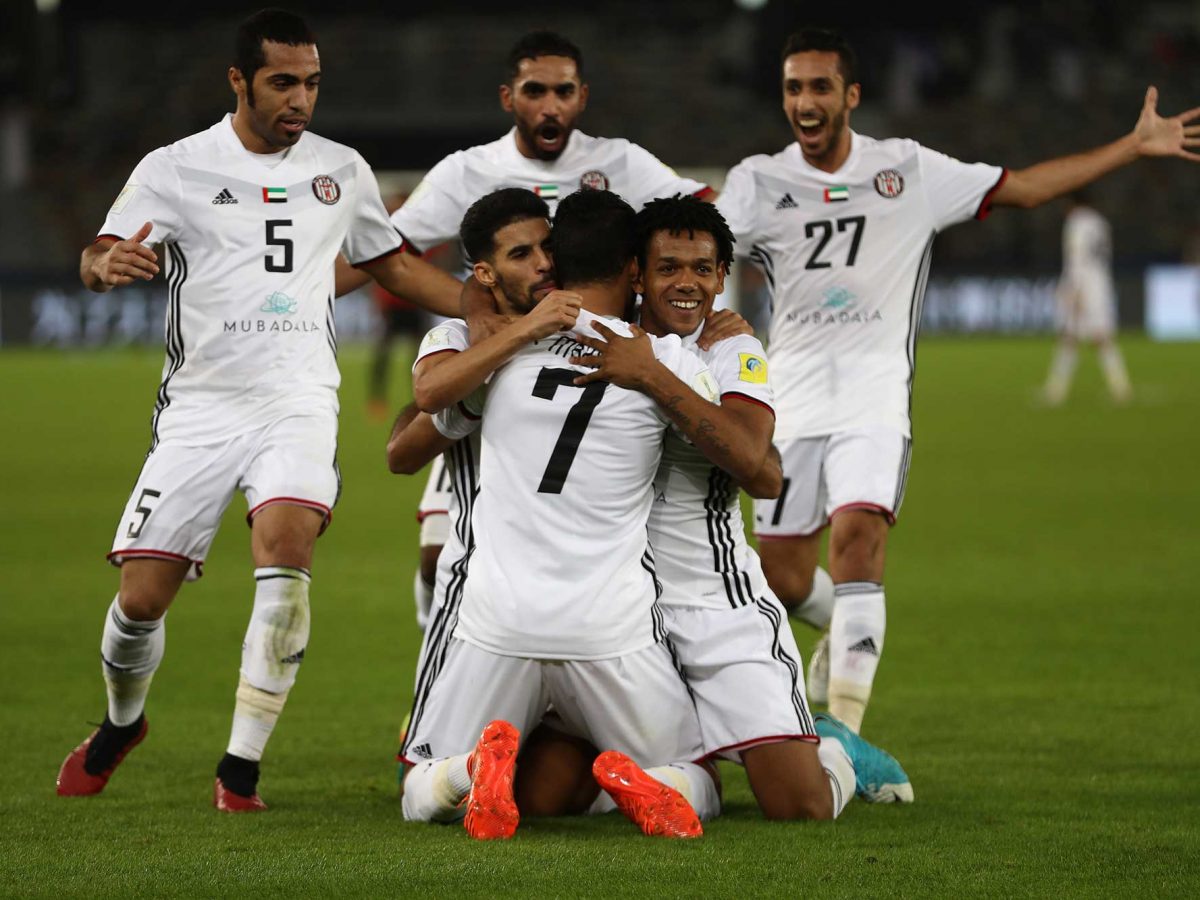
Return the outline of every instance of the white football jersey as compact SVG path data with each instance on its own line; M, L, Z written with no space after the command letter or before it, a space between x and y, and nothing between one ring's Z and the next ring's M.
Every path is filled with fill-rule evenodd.
M392 221L412 247L424 250L458 238L461 221L468 208L482 196L504 187L522 187L534 191L547 202L553 215L559 199L581 188L607 189L623 197L635 210L654 198L685 194L702 194L710 191L705 184L680 176L646 150L628 140L593 137L576 130L572 132L563 153L555 160L528 159L516 148L515 127L498 140L450 154L430 170L402 207L393 212Z
M757 554L747 543L741 511L739 486L681 435L673 430L667 437L662 459L654 481L654 502L650 511L649 530L662 591L661 602L664 606L693 606L723 609L747 605L765 594L766 584ZM759 340L746 334L718 342L706 352L694 347L700 330L682 340L685 346L695 350L715 380L722 402L753 402L773 411L774 402L768 376L767 357Z
M398 251L403 241L387 217L372 170L355 150L307 132L284 154L264 157L247 151L234 131L230 114L211 128L146 155L109 211L99 236L128 239L148 220L154 226L146 244L160 244L169 295L166 322L166 359L152 423L155 443L163 438L194 444L220 441L262 425L264 420L323 408L337 410L338 373L333 308L334 260L340 250L355 265Z
M1096 210L1089 207L1077 206L1068 213L1064 221L1063 242L1064 277L1069 278L1078 276L1091 277L1096 273L1108 274L1111 270L1111 228L1106 218Z
M768 343L778 415L776 441L822 435L868 425L886 425L910 435L909 402L915 366L915 349L933 241L938 231L967 219L987 215L991 195L1003 181L1004 169L983 164L966 164L906 139L877 140L853 133L850 155L839 171L829 174L807 164L796 142L774 156L751 156L731 170L717 203L738 240L738 248L764 270L772 294L773 310Z
M649 396L599 381L577 388L572 379L589 370L569 363L570 356L592 354L569 331L531 343L492 376L483 412L480 482L471 520L477 543L471 557L455 636L495 653L535 658L585 660L617 657L650 646L664 636L647 526L653 477L660 461L668 419ZM694 389L716 402L715 386L704 364L674 336L652 340L656 357ZM614 318L606 323L615 331L628 335L628 325ZM583 312L575 330L588 329L595 317Z

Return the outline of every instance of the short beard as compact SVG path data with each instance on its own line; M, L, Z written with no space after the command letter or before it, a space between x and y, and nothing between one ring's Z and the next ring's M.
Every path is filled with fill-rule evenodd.
M508 284L504 278L496 273L496 287L516 312L523 314L530 312L537 305L537 300L533 297L532 288L527 289L523 294Z
M564 140L562 147L559 151L542 151L537 142L537 134L536 129L530 129L522 122L518 120L516 124L517 129L527 145L531 148L536 158L545 161L553 161L559 158L566 148L568 141ZM569 130L564 129L564 133L569 137Z

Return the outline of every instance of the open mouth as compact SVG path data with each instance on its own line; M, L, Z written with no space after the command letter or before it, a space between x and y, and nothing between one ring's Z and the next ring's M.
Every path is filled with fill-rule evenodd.
M539 126L535 132L537 141L540 146L547 148L553 148L557 146L565 135L565 131L562 126L557 123L547 122Z
M531 289L531 293L534 298L539 301L545 297L550 292L556 289L556 283L552 280L542 282L537 284Z
M304 130L307 124L307 119L301 118L285 118L279 120L280 126L289 134L298 135Z
M801 116L794 120L797 127L804 137L810 139L815 139L821 134L824 128L825 121L819 117L811 116Z
M673 308L685 311L695 310L700 304L700 300L678 299L669 299L668 304Z

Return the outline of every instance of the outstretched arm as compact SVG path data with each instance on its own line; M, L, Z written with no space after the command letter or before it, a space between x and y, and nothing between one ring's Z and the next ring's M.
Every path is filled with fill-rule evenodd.
M1147 91L1140 116L1132 132L1113 142L1085 152L1045 161L1023 169L1011 171L992 199L992 205L1032 208L1092 183L1101 177L1142 157L1157 156L1173 156L1200 163L1200 154L1193 151L1200 146L1200 106L1171 117L1161 117L1157 111L1157 89L1151 85Z
M388 291L412 301L427 310L448 317L457 317L460 313L460 297L462 286L460 282L441 269L412 254L405 252L395 252L380 259L359 266Z

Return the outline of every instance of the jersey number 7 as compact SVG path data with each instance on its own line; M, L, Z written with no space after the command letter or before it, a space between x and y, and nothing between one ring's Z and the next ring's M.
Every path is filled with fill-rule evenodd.
M533 396L552 401L559 386L581 390L581 396L569 411L539 485L538 493L561 494L566 479L594 410L601 400L608 386L608 382L598 381L582 386L577 386L572 383L579 373L571 369L543 367L538 374L533 390Z

